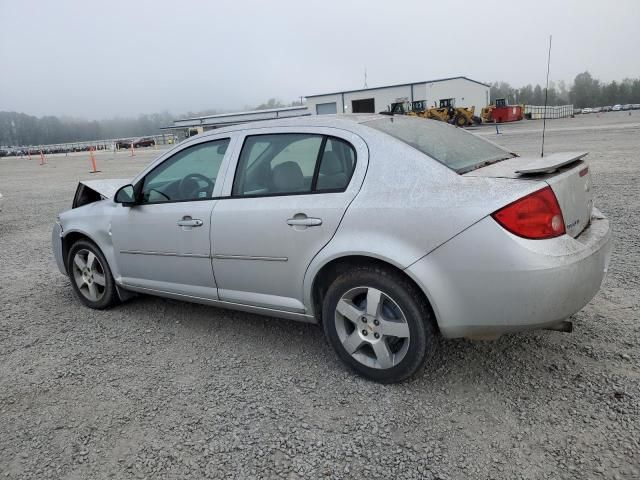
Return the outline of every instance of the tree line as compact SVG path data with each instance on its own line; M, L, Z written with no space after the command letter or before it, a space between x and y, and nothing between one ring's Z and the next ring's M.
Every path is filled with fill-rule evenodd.
M640 78L633 79L627 78L619 82L615 81L607 83L594 78L589 72L583 72L576 76L572 85L568 89L564 81L549 83L547 105L555 105L572 104L577 108L604 106L611 105L640 103ZM491 86L491 98L494 100L498 98L505 98L511 103L535 105L545 105L545 86L537 85L533 86L529 84L520 88L515 88L506 82L494 82Z
M13 146L41 145L104 139L133 137L160 133L160 128L171 124L174 117L167 112L148 115L141 115L137 118L115 118L103 120L89 120L51 116L36 117L21 113L0 111L0 145Z
M129 138L162 133L160 128L171 125L175 118L189 118L226 113L224 110L210 109L196 112L189 111L177 117L166 111L160 113L140 115L136 118L125 118L119 117L101 120L90 120L65 117L48 116L38 117L16 112L0 111L0 146L30 146L77 142L104 139ZM245 106L246 110L259 110L289 106L301 105L298 100L286 105L273 97L257 106Z

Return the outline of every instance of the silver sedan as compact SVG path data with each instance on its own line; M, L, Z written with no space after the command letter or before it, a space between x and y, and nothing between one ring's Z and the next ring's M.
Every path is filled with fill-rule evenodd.
M432 358L439 336L491 339L508 332L535 328L568 329L567 319L595 296L607 271L611 248L609 223L593 205L591 177L584 153L557 153L543 158L518 156L465 131L440 122L401 116L372 115L368 116L313 116L221 128L193 137L164 153L132 180L91 180L78 185L72 209L60 214L53 231L53 249L60 271L69 276L78 298L90 308L104 309L139 292L320 324L331 346L346 364L361 375L380 382L397 382L416 374Z

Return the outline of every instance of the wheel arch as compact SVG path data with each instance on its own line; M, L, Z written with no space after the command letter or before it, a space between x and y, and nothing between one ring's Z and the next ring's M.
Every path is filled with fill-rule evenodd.
M421 295L423 300L430 311L434 322L434 326L438 329L438 319L431 300L428 294L412 276L405 270L389 259L385 259L365 254L350 254L331 259L322 265L316 272L311 283L310 298L310 306L315 317L319 324L322 322L322 300L332 281L341 271L356 266L376 266L388 269L399 275L411 283Z
M80 240L88 240L97 246L105 257L106 260L111 271L115 278L118 278L118 274L113 256L112 249L106 248L104 242L99 241L99 239L83 230L77 229L66 231L62 238L62 248L63 262L67 271L67 261L69 252L73 244Z
M69 252L73 244L80 240L87 240L95 244L100 248L97 242L87 234L85 232L74 230L66 233L62 238L62 246L63 262L68 274L67 263Z

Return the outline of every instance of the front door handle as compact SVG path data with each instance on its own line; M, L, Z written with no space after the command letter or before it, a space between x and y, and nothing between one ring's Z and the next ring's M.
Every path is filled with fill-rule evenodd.
M203 221L199 219L193 219L192 217L188 216L184 216L181 220L177 222L177 225L181 227L199 227L203 225Z
M320 218L304 217L299 218L291 218L287 220L287 224L291 226L304 226L309 227L314 226L318 226L322 224L322 220Z

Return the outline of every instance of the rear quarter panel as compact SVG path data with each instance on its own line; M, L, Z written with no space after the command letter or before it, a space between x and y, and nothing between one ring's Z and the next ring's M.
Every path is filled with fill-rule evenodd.
M503 206L546 185L538 181L463 177L407 145L387 135L372 130L370 135L359 131L367 143L370 153L369 166L361 190L348 208L334 237L315 257L308 268L304 284L306 307L312 309L311 294L313 280L322 267L336 258L354 255L363 255L383 260L401 269L406 268L472 225Z

